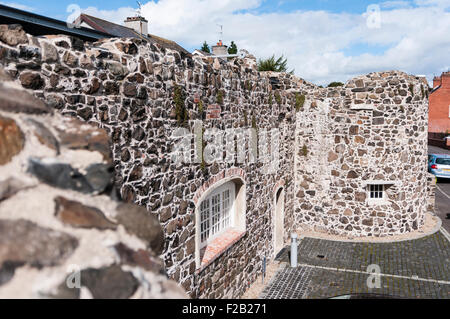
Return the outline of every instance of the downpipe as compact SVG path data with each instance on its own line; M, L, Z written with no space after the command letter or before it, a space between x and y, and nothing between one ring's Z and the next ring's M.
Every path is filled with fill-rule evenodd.
M292 233L291 236L291 249L290 254L291 266L292 268L296 268L298 264L298 244L297 240L298 236L296 233Z

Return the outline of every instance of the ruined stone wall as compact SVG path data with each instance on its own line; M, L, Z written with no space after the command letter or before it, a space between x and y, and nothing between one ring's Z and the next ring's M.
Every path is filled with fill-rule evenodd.
M344 87L315 90L302 111L297 113L296 198L296 217L299 224L312 225L316 230L352 236L383 236L404 233L418 229L423 223L428 204L429 184L427 180L427 141L428 101L424 93L425 79L412 76L400 72L373 73L350 80ZM386 184L386 200L382 203L369 204L367 183ZM303 148L307 149L307 155L302 152Z
M273 238L275 192L282 186L285 190L284 238L288 240L290 232L303 223L323 227L334 232L362 235L376 232L380 220L386 221L381 234L406 231L420 225L426 199L421 197L426 173L426 147L420 134L426 129L427 114L423 107L426 103L418 100L418 80L396 72L377 79L370 77L350 81L344 89L322 89L288 74L262 73L256 72L256 59L250 55L244 59L222 60L209 58L182 56L177 52L131 39L110 39L88 44L65 36L32 37L15 27L0 31L0 62L16 81L63 114L72 116L105 129L113 140L113 161L116 171L116 182L124 200L144 206L159 219L165 230L165 244L163 256L168 274L185 288L192 297L203 298L239 297L260 272L263 257L274 257ZM246 192L245 208L246 232L209 264L198 270L195 259L196 237L195 210L198 205L195 196L235 170L243 178ZM248 139L244 140L247 160L243 163L177 163L172 160L177 139L172 137L176 129L184 128L192 133L199 120L204 129L252 128L258 133L275 128L280 131L280 165L273 173L266 170L272 159L267 154L252 164ZM403 186L390 189L398 207L392 205L371 210L362 204L361 182L381 174L385 180L407 178ZM350 110L349 105L366 103L363 99L369 99L377 110ZM408 86L410 82L415 84L413 98ZM400 167L398 156L408 164ZM263 142L259 138L259 150L263 150Z

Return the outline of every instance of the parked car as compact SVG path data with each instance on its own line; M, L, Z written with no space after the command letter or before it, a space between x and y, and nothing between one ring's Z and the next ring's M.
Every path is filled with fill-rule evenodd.
M428 171L433 174L438 178L446 178L450 179L450 155L440 154L430 154L428 157Z

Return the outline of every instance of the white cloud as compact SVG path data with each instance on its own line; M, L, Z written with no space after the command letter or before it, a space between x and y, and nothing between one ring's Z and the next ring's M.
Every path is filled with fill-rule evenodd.
M380 4L381 8L391 9L394 8L406 8L411 6L411 4L409 1L405 1L399 0L401 1L387 1Z
M130 7L123 7L116 10L100 10L95 7L89 7L81 10L83 11L82 12L86 14L90 15L107 20L108 21L113 22L119 24L123 24L123 22L127 17L136 15L135 14L136 10Z
M389 1L382 4L381 8L391 8L381 11L381 28L368 28L364 14L334 13L322 11L300 11L281 13L256 14L252 11L262 4L262 0L251 0L247 1L233 0L161 0L157 2L151 1L143 5L142 13L149 21L150 32L176 41L188 48L200 47L204 40L213 45L218 39L218 24L224 25L224 41L228 43L234 40L240 48L245 48L258 57L266 57L284 54L288 59L289 67L294 68L297 75L315 83L326 84L334 80L345 81L356 75L376 71L397 69L416 74L426 74L429 78L450 67L448 57L450 50L450 13L444 9L450 7L450 0L415 0L416 7L409 6L403 1ZM119 23L135 11L131 8L123 8L113 11L106 11L88 7L89 13ZM363 53L351 49L353 45L367 46L369 51L372 46L389 48L377 54Z
M450 7L450 0L416 0L414 1L417 5L422 6L437 6L442 8L446 8Z

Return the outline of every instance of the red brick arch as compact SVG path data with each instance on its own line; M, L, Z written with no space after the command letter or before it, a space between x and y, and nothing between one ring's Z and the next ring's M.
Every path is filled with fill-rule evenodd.
M277 192L279 188L284 187L285 183L284 179L280 179L274 186L273 189L273 193L276 193Z
M203 195L206 192L214 185L222 180L227 179L229 179L233 177L238 177L242 179L244 182L246 179L246 175L244 170L240 168L232 168L230 169L224 170L212 177L201 186L196 192L193 199L194 204L197 205L199 200Z

